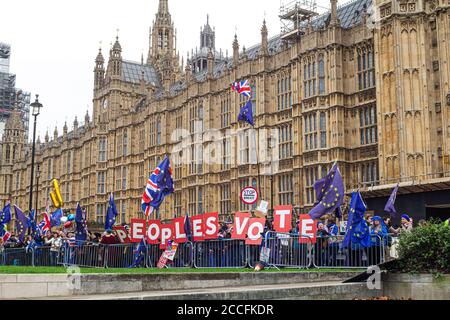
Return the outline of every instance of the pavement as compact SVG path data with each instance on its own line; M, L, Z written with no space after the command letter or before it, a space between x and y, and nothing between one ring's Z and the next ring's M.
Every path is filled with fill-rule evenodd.
M380 292L368 290L365 283L355 283L345 284L340 281L328 281L330 282L308 283L302 283L271 285L243 286L196 289L186 290L170 290L127 293L104 294L47 298L39 300L126 300L283 300L300 299L305 300L346 299L367 298L380 296Z

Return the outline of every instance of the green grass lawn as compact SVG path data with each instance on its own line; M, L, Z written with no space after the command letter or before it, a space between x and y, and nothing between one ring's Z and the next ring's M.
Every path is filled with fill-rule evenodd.
M80 273L89 274L118 273L129 274L141 274L164 273L224 273L239 272L250 273L255 271L253 269L245 268L247 269L239 268L226 268L222 269L218 268L204 269L184 268L164 269L119 269L98 269L82 268ZM30 267L0 266L0 275L3 274L59 274L66 273L66 268L62 267ZM366 269L282 269L280 270L272 269L261 271L264 272L364 272Z

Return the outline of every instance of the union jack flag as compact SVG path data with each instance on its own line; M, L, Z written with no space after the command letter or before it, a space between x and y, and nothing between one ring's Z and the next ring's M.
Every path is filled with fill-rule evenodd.
M147 219L154 210L158 210L165 197L166 196L174 192L173 182L172 175L172 170L169 159L167 155L163 161L153 172L147 183L145 190L142 197L142 209Z
M240 94L244 95L247 97L251 97L251 88L247 80L239 82L234 82L232 85L232 89Z
M51 231L51 220L48 211L43 213L43 219L37 227L37 228L41 234L45 234L46 232Z

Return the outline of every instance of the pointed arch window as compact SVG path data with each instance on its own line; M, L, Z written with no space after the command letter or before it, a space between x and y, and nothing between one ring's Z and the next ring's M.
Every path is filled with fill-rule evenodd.
M128 154L128 131L126 128L123 133L123 156L129 155Z

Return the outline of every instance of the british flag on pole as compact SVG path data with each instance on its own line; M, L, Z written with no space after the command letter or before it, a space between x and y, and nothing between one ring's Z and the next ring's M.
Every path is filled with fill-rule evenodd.
M234 82L232 85L232 90L233 90L247 97L251 97L251 88L247 79L243 81L239 82Z
M150 178L148 179L146 187L143 194L142 201L142 208L147 220L150 214L155 210L158 210L165 197L170 194L174 192L173 182L172 175L172 170L169 158L166 156L165 158L153 172Z

